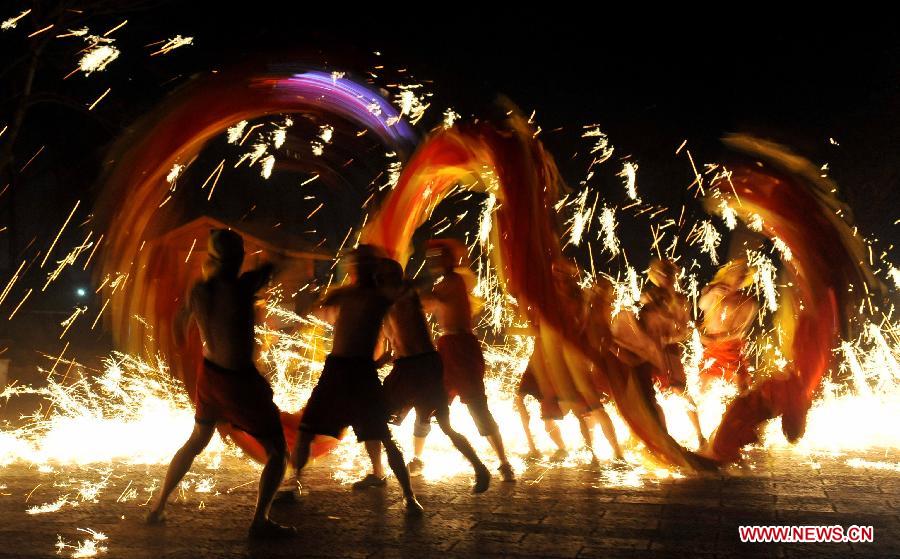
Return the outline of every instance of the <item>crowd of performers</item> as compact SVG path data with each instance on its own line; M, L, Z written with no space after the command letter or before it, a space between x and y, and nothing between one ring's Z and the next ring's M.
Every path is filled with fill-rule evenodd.
M256 438L266 454L250 536L265 538L292 535L295 529L276 524L267 517L275 496L296 494L316 436L338 437L350 426L372 460L372 472L353 485L357 489L386 485L381 450L401 487L408 514L420 515L423 510L411 487L410 476L422 473L423 452L433 417L455 447L473 465L475 494L488 490L492 476L467 439L451 426L449 404L458 396L499 459L499 475L503 482L516 482L499 430L489 408L484 385L486 366L480 342L473 331L472 285L460 270L463 256L452 241L432 241L428 259L434 284L407 279L401 265L371 245L360 245L347 255L348 282L325 293L315 311L320 318L333 324L333 346L300 419L298 432L286 437L281 413L273 401L272 388L255 367L254 310L257 294L269 281L276 267L271 263L241 274L244 257L243 239L232 230L211 230L203 276L192 288L175 326L176 339L184 339L190 319L197 323L203 345L203 363L195 389L196 416L192 434L171 461L161 492L146 518L151 524L164 521L167 500L212 437L217 425L227 424ZM641 388L653 396L657 386L685 397L701 452L706 444L695 406L687 392L680 345L689 337L690 305L678 288L679 268L674 262L660 259L650 265L639 314L622 309L612 318L608 346L624 361L638 368ZM624 457L611 420L603 405L610 405L599 382L593 389L604 404L591 406L583 398L567 396L585 391L558 391L546 385L562 371L594 367L588 359L567 351L552 329L542 329L534 317L527 333L534 337L534 351L519 384L515 399L533 458L539 456L530 428L525 396L537 398L546 430L558 449L552 458L562 459L568 453L556 422L571 412L578 420L585 444L594 458L593 429L598 423L618 462ZM754 275L744 260L734 261L721 268L698 302L701 313L699 328L704 349L704 379L725 378L746 389L750 381L744 353L748 330L757 312L757 302L744 291ZM613 285L601 279L585 292L571 295L580 305L571 309L589 320L591 313L612 313ZM388 425L400 422L415 409L414 457L407 465ZM566 261L553 264L553 273L562 287L578 271ZM434 343L426 314L433 316L442 335ZM390 362L393 367L382 384L377 370ZM663 410L657 406L658 418L664 422Z

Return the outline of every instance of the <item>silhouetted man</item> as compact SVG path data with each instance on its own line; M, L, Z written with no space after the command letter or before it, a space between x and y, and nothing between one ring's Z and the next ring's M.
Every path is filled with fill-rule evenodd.
M326 359L322 373L305 407L301 421L300 430L292 458L295 470L299 473L308 461L311 444L316 434L338 437L347 426L352 427L359 442L381 441L387 453L388 462L403 490L408 514L422 514L422 508L415 498L401 451L393 439L388 426L388 411L375 362L373 358L384 318L394 299L395 293L376 284L376 268L379 256L373 247L361 244L351 255L349 285L332 290L321 300L321 307L336 311L332 352Z
M226 422L254 436L266 450L267 460L261 474L255 514L249 530L250 537L275 537L296 534L295 529L278 525L268 518L271 502L284 474L286 463L286 446L278 409L273 402L273 393L269 384L256 369L254 361L254 309L255 295L269 280L274 267L269 264L240 275L244 254L242 237L233 231L219 229L210 231L207 260L203 266L204 279L192 286L186 308L176 323L176 338L183 340L188 319L192 317L198 325L203 346L203 366L197 378L195 426L189 439L173 458L168 469L160 497L147 516L147 522L154 523L165 521L164 511L167 500L190 468L195 457L208 445L218 422Z

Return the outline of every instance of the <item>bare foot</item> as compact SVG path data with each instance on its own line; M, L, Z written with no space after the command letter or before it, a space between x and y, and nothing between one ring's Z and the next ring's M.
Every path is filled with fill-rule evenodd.
M488 469L482 465L480 468L476 469L476 480L473 489L473 493L477 494L485 492L489 488L491 477L491 475Z
M406 514L409 516L422 516L424 512L424 509L414 496L413 496L406 499Z
M499 467L499 471L501 476L502 481L508 483L514 483L516 480L514 472L510 464L508 462L503 464Z
M167 513L163 510L151 509L147 514L145 518L145 523L152 525L156 525L165 523L167 519Z
M298 534L296 527L282 526L268 519L260 521L255 521L250 527L248 534L250 539L272 539L296 537Z

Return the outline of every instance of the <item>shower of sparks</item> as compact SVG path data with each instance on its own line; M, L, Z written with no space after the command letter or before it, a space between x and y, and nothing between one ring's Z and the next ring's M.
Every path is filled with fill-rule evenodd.
M593 219L594 211L594 207L587 208L587 198L590 191L586 188L576 199L574 203L576 210L570 221L570 226L571 230L569 242L575 246L579 246L584 235L589 229Z
M326 144L331 143L333 137L334 127L330 125L322 125L319 129L319 138Z
M160 49L154 52L149 56L155 56L161 54L166 54L180 47L193 44L193 37L183 37L177 34L174 38L167 40Z
M722 239L721 235L716 229L712 222L708 220L704 220L698 224L694 225L687 238L688 243L693 244L699 244L701 252L708 255L712 264L717 265L719 263L717 251Z
M773 246L775 250L779 253L784 261L792 261L792 253L789 247L780 239L776 237L773 242Z
M620 252L620 244L616 233L617 223L614 209L605 205L602 209L599 219L601 228L599 234L603 241L603 245L604 249L614 256Z
M166 177L166 180L174 191L178 177L182 174L185 169L184 165L175 163L169 172Z
M248 123L247 121L241 121L236 124L232 126L227 129L227 140L229 144L236 144L240 141L243 136L245 128L247 127Z
M79 61L78 69L86 75L89 75L94 72L103 71L112 62L119 57L120 53L119 49L112 45L114 39L111 39L92 35L85 38L90 43Z
M0 30L7 30L15 28L17 25L18 21L30 14L32 10L30 9L26 9L17 16L8 19L0 23Z
M597 154L591 166L605 162L612 156L614 149L609 142L608 136L596 126L588 126L582 136L584 138L594 138L594 143L590 151L591 154Z
M754 282L755 291L762 296L765 303L765 307L771 312L776 311L778 307L777 296L777 289L775 282L777 271L771 260L764 253L757 251L747 250L748 265L755 269Z
M447 108L443 114L443 127L446 129L451 128L457 120L458 120L462 117L451 108Z
M268 155L261 160L260 165L260 175L265 179L271 178L270 177L275 164L275 159L274 155Z
M638 168L638 164L628 161L623 164L623 169L617 176L625 178L625 188L628 198L632 200L639 201L636 186L636 173Z
M396 117L388 118L387 123L389 126L394 124L405 116L411 124L416 124L423 117L425 112L431 105L425 102L426 98L431 96L431 93L426 93L416 94L416 90L420 90L423 86L419 84L413 85L405 85L399 86L399 91L395 96L395 101L400 110L400 114Z
M731 208L725 200L721 200L718 207L721 216L726 226L730 230L734 230L737 225L737 215L733 208Z
M893 282L896 289L900 290L900 268L894 267L896 266L891 266L889 272L888 270L888 275Z

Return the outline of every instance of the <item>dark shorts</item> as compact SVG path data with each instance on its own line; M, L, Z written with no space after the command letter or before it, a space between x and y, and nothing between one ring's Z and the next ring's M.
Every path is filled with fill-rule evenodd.
M464 404L486 402L484 379L486 366L479 340L473 333L461 333L459 334L445 334L438 339L437 346L443 364L444 384L451 401L457 394Z
M205 359L197 379L195 405L196 409L195 420L199 423L208 425L223 422L227 423L258 438L264 439L284 440L279 408L273 403L273 392L268 382L255 368L242 371L235 371L223 368Z
M448 407L448 396L443 383L442 361L436 350L418 355L399 358L395 360L391 372L384 380L384 391L392 423L400 424L412 408L416 409L417 421L426 422L438 411Z
M540 404L542 419L549 420L561 420L565 415L561 409L557 398L544 398L538 384L530 365L522 375L516 392L521 396L533 396Z
M380 440L390 437L390 432L387 424L388 414L382 386L377 374L376 366L372 360L329 355L326 359L323 371L305 407L301 421L300 430L310 433L338 437L347 426L352 427L359 441Z

